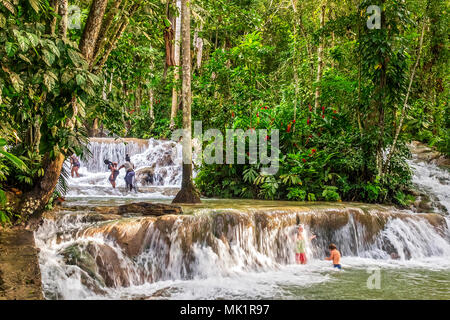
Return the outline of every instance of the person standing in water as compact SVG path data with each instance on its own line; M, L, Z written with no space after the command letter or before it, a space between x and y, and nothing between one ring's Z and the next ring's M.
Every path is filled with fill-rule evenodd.
M330 253L330 257L326 257L325 260L328 260L333 261L333 267L338 269L341 270L341 266L340 261L341 255L337 248L335 244L330 244L329 247Z
M80 164L79 160L74 153L70 156L71 172L71 177L74 178L74 174L77 176L75 177L80 177L80 175L78 173L79 167L80 169Z
M133 188L133 179L135 175L134 168L135 168L133 163L131 163L131 160L128 154L126 154L126 159L125 157L126 162L120 166L118 170L125 168L126 171L125 180L127 188L128 190L128 186L131 192Z
M307 263L306 252L306 242L303 235L304 229L302 224L298 228L296 243L296 260L297 264L305 264ZM312 235L309 240L316 238L316 235Z
M116 179L119 174L119 170L117 169L117 165L119 165L115 162L112 162L106 159L105 158L104 163L108 166L108 170L112 171L111 172L111 176L110 174L109 180L113 188L115 189L116 184L115 183Z

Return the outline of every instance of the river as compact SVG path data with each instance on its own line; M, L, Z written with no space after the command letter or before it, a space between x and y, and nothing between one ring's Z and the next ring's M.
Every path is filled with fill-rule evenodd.
M48 299L450 299L450 219L444 212L420 213L398 210L392 207L357 203L322 203L205 199L201 205L183 206L184 215L153 217L130 214L124 216L101 214L85 209L119 205L139 201L169 203L180 185L181 175L180 165L181 161L180 147L169 141L151 140L147 141L129 140L126 144L108 139L91 140L92 159L82 162L81 178L69 180L70 189L62 209L47 217L35 234L36 245L40 248L40 262L44 295ZM448 172L437 167L413 160L409 163L414 171L414 182L433 196L441 204L433 208L449 207ZM118 177L118 189L112 190L103 160L121 161L127 152L138 168L139 193L128 193L124 190L123 173ZM307 242L308 264L299 266L295 262L295 227L299 222L305 224L305 237L316 234L317 238ZM330 262L324 260L329 242L335 243L342 254L342 271L335 271Z

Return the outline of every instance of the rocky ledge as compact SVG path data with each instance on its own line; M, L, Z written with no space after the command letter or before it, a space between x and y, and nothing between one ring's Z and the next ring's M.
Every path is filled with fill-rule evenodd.
M411 153L412 153L420 160L435 164L442 167L450 168L450 158L447 157L439 152L434 148L428 146L422 143L417 141L413 141L410 146Z
M124 215L133 215L152 216L175 215L179 215L183 213L181 206L174 205L161 203L139 202L116 206L99 206L95 207L89 206L73 206L65 207L64 209L70 210L91 212L100 214L116 216L117 215L123 216Z

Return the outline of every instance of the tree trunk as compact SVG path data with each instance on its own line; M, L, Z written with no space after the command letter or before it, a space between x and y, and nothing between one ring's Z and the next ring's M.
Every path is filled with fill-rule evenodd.
M122 35L129 23L129 18L135 14L139 7L141 3L134 3L130 9L129 13L125 16L123 18L121 22L119 27L114 34L106 47L101 59L99 61L94 67L92 67L94 74L98 74L101 70L109 57L110 54L115 47L118 41Z
M91 132L91 136L93 137L97 137L99 133L99 128L98 124L99 120L100 119L96 118L93 121L92 129Z
M34 189L30 192L24 193L21 199L19 207L17 211L23 221L27 221L27 226L32 229L34 229L41 217L41 214L52 196L60 175L65 158L64 154L60 153L53 159L45 158L43 166L45 173L39 183L35 185Z
M94 50L94 56L92 60L93 64L97 59L104 47L106 42L107 42L107 38L106 36L116 16L119 11L119 8L122 2L122 0L115 0L113 4L111 9L109 9L109 11L104 23L101 24L101 26L96 42Z
M175 21L175 37L174 60L175 64L174 77L174 83L175 85L172 90L172 99L171 112L170 125L170 129L174 129L175 123L175 119L178 107L178 91L177 86L179 81L180 75L179 67L180 63L180 49L181 27L181 0L177 0L177 7L180 14L177 17Z
M100 30L102 23L108 0L93 0L88 18L80 41L79 48L81 52L90 65L92 61L94 56L95 45L97 41Z
M201 203L200 198L192 180L192 152L191 129L191 105L192 101L191 90L191 52L190 29L190 9L187 5L188 0L181 0L182 10L182 50L183 54L182 59L183 63L182 64L183 69L182 80L183 122L183 129L184 131L182 140L183 164L182 185L180 190L174 199L172 203Z
M53 16L50 21L50 28L49 32L52 36L53 35L56 33L57 17L55 16ZM53 9L53 11L56 15L58 12L58 0L51 0L50 5Z
M390 160L396 149L396 145L398 140L399 135L401 131L406 113L407 105L415 75L417 67L418 67L421 56L423 46L423 42L425 31L426 23L424 20L419 43L419 50L416 62L412 70L411 74L408 88L403 106L399 125L397 127L393 143L390 151L383 168L383 173L387 173L386 172L389 166Z
M61 20L59 26L59 34L62 40L67 38L68 17L68 0L59 0L58 3L58 12L61 17Z
M153 89L150 88L148 92L149 96L149 115L151 120L153 121L154 119L154 96ZM152 127L154 123L152 121Z
M316 111L319 107L320 89L319 84L322 78L323 70L323 62L324 40L324 36L321 36L321 38L318 50L318 65L316 83L317 86L315 92L315 109ZM320 20L320 25L322 30L323 30L325 22L325 18L326 4L323 4L322 6Z
M171 25L167 26L165 21L163 21L164 25L164 37L165 45L166 61L166 65L167 67L174 66L175 64L174 53L174 29L173 27L175 23L175 20L173 16L170 11L170 4L174 1L172 0L167 0L166 7L166 17L170 24Z

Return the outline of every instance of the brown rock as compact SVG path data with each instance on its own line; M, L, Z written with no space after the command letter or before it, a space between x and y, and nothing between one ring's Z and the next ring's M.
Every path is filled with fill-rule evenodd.
M165 215L171 214L176 215L182 214L182 210L180 206L173 205L169 204L156 203L142 202L134 203L122 205L118 207L118 214L132 213L136 213L144 215L160 216Z
M142 168L136 171L136 179L140 185L142 185L153 184L155 179L154 175L155 175L154 171L154 167L155 166L151 167Z
M119 207L105 207L101 206L103 207L94 207L93 210L94 211L97 213L107 215L116 215L120 214L119 211Z
M130 258L138 255L146 245L146 236L148 227L156 220L152 217L144 217L146 218L132 219L126 219L105 224L101 226L88 228L89 229L84 230L82 236L88 237L101 234L115 241L126 253Z

